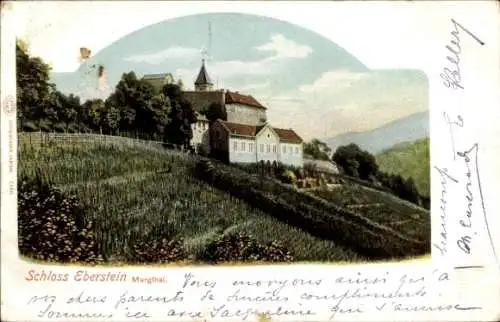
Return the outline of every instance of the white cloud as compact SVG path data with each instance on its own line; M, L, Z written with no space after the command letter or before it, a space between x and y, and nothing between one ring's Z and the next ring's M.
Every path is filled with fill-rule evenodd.
M328 91L337 91L344 90L353 86L358 82L362 80L365 80L373 76L373 73L367 72L354 72L344 69L339 70L334 70L323 73L322 75L311 84L301 86L299 89L302 92L306 93L310 93Z
M217 82L217 79L224 80L224 82L231 83L232 78L240 76L264 76L272 74L276 72L287 63L282 58L293 58L297 59L307 57L313 50L309 47L304 45L300 45L290 40L286 39L283 35L278 34L271 36L270 41L254 48L260 51L266 51L271 53L271 55L262 59L245 61L241 60L230 60L207 63L208 74L212 77L212 81ZM174 72L175 77L187 80L195 79L199 71L199 67L186 69L184 68L179 69Z
M152 53L145 53L134 55L124 58L124 61L138 62L142 62L152 64L158 64L166 60L186 60L195 58L200 55L200 50L195 48L183 47L170 47L161 51Z
M308 46L298 44L286 38L280 34L274 34L268 43L256 47L257 50L271 52L275 55L271 59L288 58L304 58L313 52L312 48Z
M256 83L252 83L241 86L238 88L242 91L252 91L259 90L268 89L270 85L270 83L269 81L265 81L265 82Z
M265 76L273 73L277 71L280 65L278 65L266 60L249 61L231 60L232 61L227 61L208 63L206 65L207 71L213 82L217 83L218 80L228 84L232 83L232 78L240 76ZM187 85L190 81L195 79L199 71L200 66L193 68L183 68L177 69L174 73L174 78L182 78ZM222 82L217 86L223 87Z
M274 124L281 126L293 127L304 139L330 137L346 132L371 130L396 119L418 112L426 110L428 105L428 92L427 83L415 74L408 74L381 70L358 73L345 70L332 70L322 74L310 84L302 85L299 89L268 98L268 119Z

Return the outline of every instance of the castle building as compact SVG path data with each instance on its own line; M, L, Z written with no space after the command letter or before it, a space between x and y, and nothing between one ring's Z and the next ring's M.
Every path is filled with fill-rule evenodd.
M283 129L272 127L267 121L267 108L259 102L253 96L222 89L215 89L203 60L200 70L194 84L194 91L183 91L183 97L192 104L197 116L197 122L192 124L193 136L191 143L197 150L203 149L207 152L215 150L231 163L253 163L262 161L279 162L300 167L303 165L303 140L291 129ZM227 120L217 120L210 125L208 120L201 112L213 103L219 104L226 110ZM160 74L155 78L151 76L147 79L155 79L156 83L160 84L165 81L164 74Z
M164 85L173 83L174 81L173 76L169 73L163 73L161 74L148 74L144 75L142 79L146 81L151 84L154 88L156 92L160 92L162 89Z

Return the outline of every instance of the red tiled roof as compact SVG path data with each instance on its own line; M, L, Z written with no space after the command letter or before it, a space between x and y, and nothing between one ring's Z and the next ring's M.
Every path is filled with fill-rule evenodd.
M302 138L295 132L291 129L285 129L273 128L279 137L281 141L293 143L299 143L303 142Z
M249 136L250 136L254 137L262 127L263 126L248 125L244 124L234 123L223 121L221 121L224 126L229 130L230 134L236 135Z
M226 94L225 99L225 103L228 104L239 104L251 106L263 109L267 109L263 105L258 102L255 98L250 95L245 95L238 93L227 91Z
M221 121L222 124L229 130L230 134L235 135L254 137L257 135L264 126L265 125L254 126L256 125L250 125ZM299 136L291 129L286 129L272 128L276 132L280 139L280 141L292 143L300 143L304 141Z

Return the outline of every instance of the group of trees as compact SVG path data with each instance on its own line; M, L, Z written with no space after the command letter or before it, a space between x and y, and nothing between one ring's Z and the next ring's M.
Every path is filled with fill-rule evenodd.
M352 143L348 145L338 147L332 157L332 159L336 164L342 168L345 174L365 180L372 180L379 170L374 156L368 152L360 149L356 144Z
M148 82L138 78L133 71L124 73L112 93L105 99L90 99L82 103L78 96L71 94L67 95L59 91L54 84L50 82L50 67L38 57L30 57L23 42L18 41L16 47L18 116L18 126L21 131L92 132L107 134L132 136L147 139L163 140L177 146L187 147L192 137L191 124L196 122L196 116L192 105L183 98L181 84L168 84L158 91Z
M57 130L61 131L70 130L77 130L72 127L75 120L80 116L81 112L80 99L73 95L67 96L57 90L54 84L50 83L49 78L50 67L37 57L31 57L27 54L25 43L18 41L16 48L17 80L17 105L18 125L22 128L28 130Z
M314 139L309 142L305 143L304 146L303 151L304 155L307 155L317 160L330 160L330 156L331 150L327 145L327 144L317 139Z
M374 156L367 151L361 149L355 144L351 144L338 147L331 159L342 169L345 174L364 180L377 183L393 192L394 194L403 199L422 206L428 208L428 197L422 196L417 189L414 180L411 178L404 179L401 175L387 173L380 171Z
M411 178L404 179L401 175L386 173L380 170L375 158L372 154L367 151L363 150L355 144L350 144L338 147L331 157L331 160L335 162L342 172L347 175L356 178L378 184L390 190L396 195L401 198L428 208L430 200L427 196L421 195L416 187L414 180ZM330 149L324 142L314 139L304 145L304 154L312 157L318 160L330 160Z

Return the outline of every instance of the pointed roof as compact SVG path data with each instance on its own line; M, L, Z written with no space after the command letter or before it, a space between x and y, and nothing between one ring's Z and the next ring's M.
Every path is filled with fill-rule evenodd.
M205 65L205 60L202 60L202 65L199 73L195 82L195 85L207 85L205 84L213 85L213 84L206 70Z

